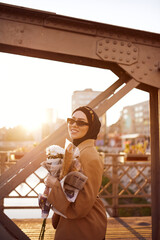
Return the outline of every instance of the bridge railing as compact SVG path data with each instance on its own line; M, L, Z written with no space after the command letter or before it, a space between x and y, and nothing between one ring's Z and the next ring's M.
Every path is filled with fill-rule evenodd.
M99 194L104 204L109 215L116 217L122 215L124 210L138 212L139 210L144 208L149 209L151 208L151 164L149 158L151 157L147 155L148 161L141 161L141 158L135 161L126 161L126 155L122 154L104 153L104 171L102 179L102 185ZM37 199L40 192L43 192L44 188L44 180L47 175L47 171L42 167L40 167L35 171L19 185L7 196L1 201L0 205L1 209L5 210L12 209L37 209L39 208ZM1 174L10 167L8 166L15 164L16 160L11 158L12 152L0 152L0 164ZM16 161L21 161L19 159Z
M151 204L151 167L150 156L148 155L139 156L135 156L135 162L133 157L131 161L126 161L128 155L122 154L114 154L107 153L105 156L104 172L103 174L102 185L100 191L100 196L103 200L105 206L111 216L115 216L123 215L123 214L125 208L128 212L136 212L138 216L141 208L149 212L150 212ZM144 161L145 158L148 161Z

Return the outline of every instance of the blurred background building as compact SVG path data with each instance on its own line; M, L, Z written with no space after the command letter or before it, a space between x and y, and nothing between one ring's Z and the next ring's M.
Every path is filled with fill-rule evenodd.
M121 112L121 133L123 134L127 134L138 133L145 136L149 137L150 133L150 125L149 102L147 101L130 106L125 106Z
M120 117L118 121L114 124L108 127L108 146L118 148L123 150L125 147L126 142L130 143L131 144L137 144L140 142L144 143L145 141L149 142L147 147L149 152L150 132L150 118L149 105L149 101L145 101L131 106L126 106L122 109Z

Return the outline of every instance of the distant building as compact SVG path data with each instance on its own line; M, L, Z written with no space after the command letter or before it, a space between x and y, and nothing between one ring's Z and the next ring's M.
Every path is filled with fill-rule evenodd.
M55 129L55 125L57 120L57 112L52 108L47 108L45 112L45 121L42 125L42 138L46 137L47 136L52 133Z
M141 135L150 136L150 121L149 106L149 102L147 101L130 106L125 106L121 112L121 133L123 134L127 134L138 133Z
M87 104L101 93L100 91L93 91L93 90L89 88L90 89L86 89L81 91L74 91L72 97L72 111L74 111L77 107L87 105Z
M108 142L108 146L115 147L120 146L120 144L124 150L125 142L127 141L134 142L136 143L140 141L144 141L147 140L149 144L150 138L150 118L149 107L149 103L150 102L146 101L133 105L124 107L121 112L121 115L118 121L114 124L108 127L108 138L109 136Z
M72 97L72 111L73 111L77 108L81 106L85 106L86 105L95 98L102 92L98 91L92 91L94 90L90 89L91 88L80 91L74 91ZM98 138L96 142L97 145L104 145L104 144L106 137L106 114L105 114L100 118L101 122L101 130L99 134Z

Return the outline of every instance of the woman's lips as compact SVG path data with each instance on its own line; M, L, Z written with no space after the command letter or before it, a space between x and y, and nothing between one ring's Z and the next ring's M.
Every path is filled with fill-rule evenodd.
M78 133L78 130L76 129L71 129L71 133L74 134Z

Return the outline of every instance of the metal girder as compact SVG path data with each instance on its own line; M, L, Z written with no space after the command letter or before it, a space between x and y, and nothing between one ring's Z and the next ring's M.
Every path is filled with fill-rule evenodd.
M151 175L152 183L151 181L152 197L152 239L155 240L160 239L160 188L160 89L152 89L151 93L150 94L150 118L151 126L150 124L151 136Z
M136 88L139 84L139 82L138 82L133 79L131 80L123 87L117 92L112 95L114 96L112 96L108 99L107 99L100 104L97 109L95 109L96 112L98 116L101 116L110 108L123 97L134 88Z
M0 51L50 59L67 62L110 69L119 76L123 72L141 83L160 88L160 35L152 33L145 32L114 26L62 16L56 14L4 4L0 3Z
M22 231L16 224L12 221L0 210L0 227L1 239L12 240L18 239L21 240L30 240L30 238L23 232Z
M128 74L138 81L142 83L145 83L152 86L159 87L160 87L160 46L154 46L150 44L140 43L135 42L137 41L124 41L122 40L105 38L105 39L98 41L97 50L97 55L98 55L104 60L118 63ZM152 85L152 81L153 79L154 83ZM145 43L145 38L144 41Z
M99 104L106 99L111 95L114 94L115 90L117 90L117 88L118 88L125 82L121 79L118 80L107 89L101 93L87 105L92 108L98 107L96 106Z

